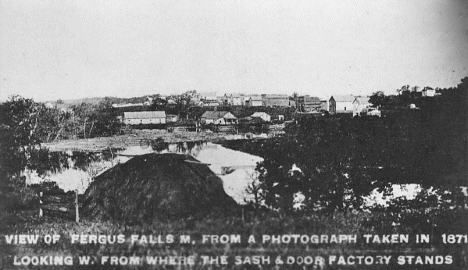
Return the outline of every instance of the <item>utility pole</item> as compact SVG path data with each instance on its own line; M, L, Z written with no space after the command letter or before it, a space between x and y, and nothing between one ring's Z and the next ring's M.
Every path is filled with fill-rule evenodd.
M79 222L79 208L78 193L78 189L75 189L75 212L76 210L75 215L75 220L78 224Z

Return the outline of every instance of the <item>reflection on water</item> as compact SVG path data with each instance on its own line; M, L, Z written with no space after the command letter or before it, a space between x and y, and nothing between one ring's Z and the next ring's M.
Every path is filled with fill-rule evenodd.
M84 152L80 151L54 152L50 153L54 160L59 160L62 162L54 163L54 169L40 171L27 171L25 174L30 184L37 183L44 181L53 181L66 192L70 190L78 190L79 193L84 193L86 189L96 176L119 163L124 163L136 155L152 153L175 153L191 155L202 162L209 164L210 169L220 177L223 181L226 193L231 196L239 203L243 203L251 197L245 191L247 187L255 178L255 169L257 162L262 161L262 158L238 151L232 150L219 145L202 141L183 142L171 144L165 143L160 140L149 140L147 141L142 141L139 146L134 146L123 149L111 149L101 152ZM223 167L230 167L232 170L231 174L223 175ZM49 158L44 158L40 160L49 160Z
M26 184L33 184L45 181L49 181L56 182L58 186L66 192L72 190L77 190L83 194L87 187L94 177L105 170L115 165L114 159L116 152L120 149L110 149L105 151L99 152L70 151L62 152L50 152L44 151L39 158L35 156L32 170L26 170L22 173L26 178Z
M219 145L202 141L182 142L170 144L160 140L143 140L139 146L134 146L123 149L110 149L100 152L85 152L81 151L53 152L38 157L39 162L35 166L33 171L24 172L27 183L32 184L44 181L52 181L65 191L76 190L80 193L84 193L86 189L96 176L119 163L124 163L136 155L152 153L175 153L191 155L203 163L209 164L209 168L222 179L226 193L242 204L253 200L253 196L247 193L248 186L257 179L256 165L264 159L242 152L229 149ZM389 199L401 196L411 199L422 190L419 185L409 184L411 185L393 185L393 196L384 197L382 193L375 191L365 199L367 205L374 204L385 204ZM301 194L298 194L297 201L299 206L301 201Z

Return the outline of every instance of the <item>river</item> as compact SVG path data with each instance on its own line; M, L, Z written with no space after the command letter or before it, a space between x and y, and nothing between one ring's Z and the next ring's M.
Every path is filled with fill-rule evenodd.
M74 152L70 151L59 153L67 156L67 166L55 172L48 172L44 175L40 176L35 172L26 172L27 180L29 184L39 183L45 181L51 181L56 182L58 186L65 191L77 190L80 195L84 193L94 177L119 163L124 163L136 155L140 155L152 153L170 153L189 154L203 163L207 163L210 169L222 179L225 191L229 195L235 199L239 204L245 204L251 197L246 191L247 187L254 180L256 173L255 168L258 162L264 160L260 157L242 152L229 149L217 144L206 142L184 142L186 143L166 144L161 148L156 150L150 144L143 144L140 146L132 146L125 148L108 152L104 155L103 153L94 153ZM229 173L223 172L223 168L229 168Z
M261 157L230 149L214 143L199 141L167 144L156 146L149 143L138 146L130 146L124 149L116 149L103 152L58 152L58 154L67 157L67 164L60 170L54 172L50 171L41 177L35 172L25 172L28 184L33 184L48 181L56 182L58 186L66 192L76 190L81 194L85 192L94 177L119 163L124 163L134 156L152 153L170 153L189 154L203 163L209 164L209 168L222 179L225 192L241 205L253 200L253 196L247 192L247 187L258 177L255 169L256 165L263 160ZM383 205L394 197L404 196L409 199L414 198L421 190L421 186L414 184L393 185L393 195L384 197L382 193L375 191L365 198L366 205L379 204ZM297 193L296 200L296 205L300 207L301 195Z

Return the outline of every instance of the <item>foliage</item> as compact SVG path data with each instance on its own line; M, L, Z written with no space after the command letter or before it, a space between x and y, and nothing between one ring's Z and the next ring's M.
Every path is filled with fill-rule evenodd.
M85 138L99 136L108 136L119 132L121 125L114 110L111 105L111 99L107 98L103 99L98 105L83 103L78 106L72 106L72 111L64 111L55 107L51 107L41 103L37 103L32 100L18 96L12 96L9 100L0 106L1 114L0 121L1 139L0 144L0 148L4 154L0 159L0 172L3 175L11 175L16 174L25 168L36 169L39 173L43 172L45 167L50 168L58 168L59 160L51 160L55 156L50 156L47 150L40 148L40 142L49 142L56 139L77 136L81 136Z
M369 102L373 104L376 107L380 107L388 103L388 101L389 97L385 96L384 92L382 91L378 91L374 93L370 96Z
M387 191L391 184L415 183L427 188L433 187L440 190L456 191L460 185L466 185L467 157L466 103L468 90L468 77L456 88L439 90L442 95L431 98L420 98L419 103L420 110L398 109L396 105L382 117L360 117L352 118L346 115L310 116L299 117L285 129L286 133L284 137L247 143L241 147L243 151L262 156L264 160L257 168L265 202L268 206L288 212L293 210L294 195L300 192L305 198L305 210L358 208L362 206L363 198L376 188L382 191Z
M89 134L91 138L92 137L110 136L118 133L121 127L121 122L117 118L117 113L113 110L111 101L109 98L105 98L104 100L100 102L91 115L90 119L92 123Z
M1 135L0 146L2 154L0 160L0 178L5 181L12 179L12 176L16 176L15 179L19 179L19 172L25 168L30 160L30 156L34 154L40 146L40 142L37 131L40 120L40 114L43 107L40 106L31 99L26 99L18 96L14 96L2 105L2 116L0 126Z

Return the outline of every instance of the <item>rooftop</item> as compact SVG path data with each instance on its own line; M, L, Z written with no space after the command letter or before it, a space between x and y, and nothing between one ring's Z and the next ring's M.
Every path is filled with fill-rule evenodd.
M161 118L165 118L166 116L165 111L142 111L140 112L124 112L124 118L127 119L144 119Z
M216 119L225 118L226 115L231 113L227 112L229 111L206 111L202 116L202 118L212 119ZM229 117L227 118L231 118L233 117ZM236 117L232 118L235 119L235 118Z
M355 99L356 98L352 95L338 95L336 96L332 96L336 102L353 102Z

